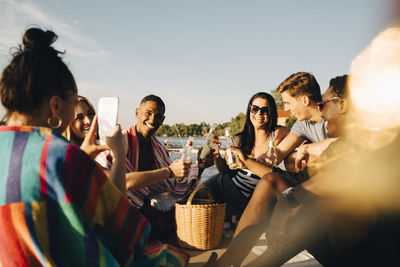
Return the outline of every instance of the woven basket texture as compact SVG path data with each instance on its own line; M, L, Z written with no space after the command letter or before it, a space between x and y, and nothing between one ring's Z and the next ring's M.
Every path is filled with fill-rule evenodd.
M205 187L197 187L191 194L188 199L187 203L175 203L175 215L177 231L177 242L180 247L203 250L213 249L219 245L222 237L226 203L215 203L211 192ZM208 199L194 199L195 195L202 190L207 191Z

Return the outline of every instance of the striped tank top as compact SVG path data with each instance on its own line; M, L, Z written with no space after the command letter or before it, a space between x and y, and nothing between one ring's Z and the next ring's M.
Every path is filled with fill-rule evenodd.
M261 178L249 170L247 169L238 169L235 174L232 178L233 183L237 186L242 195L249 199L250 199L258 182ZM275 144L275 135L274 131L273 131L270 136L270 143Z
M260 179L260 178L249 170L245 169L238 169L235 174L232 178L233 183L237 186L239 190L246 198L250 199L257 184Z

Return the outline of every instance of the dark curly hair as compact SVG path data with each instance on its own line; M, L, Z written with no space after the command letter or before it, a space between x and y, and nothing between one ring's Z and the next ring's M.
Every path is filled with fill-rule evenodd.
M343 98L347 98L349 93L348 84L350 77L350 75L341 75L343 76L338 76L334 78L331 79L329 83L329 87L332 87L333 93L337 96Z
M155 102L160 110L158 111L163 114L165 113L165 105L163 101L160 97L159 97L155 95L151 94L146 96L141 100L140 104L145 103L143 102L151 101Z

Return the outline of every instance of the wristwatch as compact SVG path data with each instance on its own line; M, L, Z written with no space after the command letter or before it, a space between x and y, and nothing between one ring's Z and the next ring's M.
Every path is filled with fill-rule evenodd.
M296 199L294 196L294 187L289 187L284 191L282 192L281 197L285 197L288 202L291 208L294 208L300 205L300 204Z

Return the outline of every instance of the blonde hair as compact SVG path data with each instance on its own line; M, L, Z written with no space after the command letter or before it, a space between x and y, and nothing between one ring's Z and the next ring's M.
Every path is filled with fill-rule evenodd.
M77 140L81 139L77 137L73 132L71 128L72 122L71 123L62 134L64 137L72 143L76 144L76 140ZM77 105L79 102L83 102L86 103L93 112L96 113L94 106L91 103L87 98L82 96L78 96ZM81 145L79 144L77 144L77 145Z

